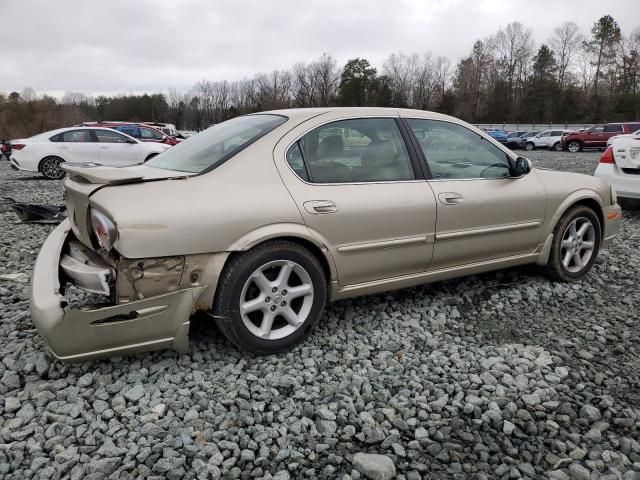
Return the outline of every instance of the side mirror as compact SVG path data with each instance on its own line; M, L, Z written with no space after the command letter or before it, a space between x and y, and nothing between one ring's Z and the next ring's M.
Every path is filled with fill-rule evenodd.
M530 173L533 167L531 162L529 159L520 156L516 159L515 164L513 171L513 177L520 177Z

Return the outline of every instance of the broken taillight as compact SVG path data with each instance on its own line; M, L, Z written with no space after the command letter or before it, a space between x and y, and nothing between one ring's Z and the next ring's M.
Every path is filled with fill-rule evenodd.
M599 163L604 164L615 164L615 159L613 153L612 147L610 146L605 150L600 158Z

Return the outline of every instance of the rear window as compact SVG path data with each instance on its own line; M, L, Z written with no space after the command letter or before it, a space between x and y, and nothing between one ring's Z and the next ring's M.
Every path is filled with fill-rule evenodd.
M288 119L284 116L267 114L254 114L235 118L216 125L197 135L173 147L162 154L148 161L145 165L170 170L195 173L203 173L213 169L258 139L282 124Z
M608 124L604 126L604 132L622 132L623 130L623 126L620 124Z

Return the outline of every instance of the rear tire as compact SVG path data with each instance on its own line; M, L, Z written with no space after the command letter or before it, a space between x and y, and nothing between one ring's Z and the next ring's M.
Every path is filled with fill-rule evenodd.
M39 167L40 172L42 173L45 178L49 179L58 180L64 178L65 172L60 166L64 161L62 158L54 156L48 156L41 160Z
M562 147L560 142L556 142L553 146L552 149L555 151L562 151Z
M319 322L325 306L327 294L327 280L320 262L311 252L296 243L282 240L273 240L260 245L231 259L219 279L213 309L216 324L229 340L241 350L256 354L270 354L288 350L304 340Z
M567 145L567 150L572 153L576 153L581 151L582 149L582 144L578 141L570 141Z
M601 242L601 228L600 221L597 215L590 207L578 205L569 209L561 218L554 230L552 246L548 262L545 268L545 274L553 280L566 282L580 280L590 271L597 257Z
M525 145L525 150L528 151L533 151L535 147L535 145L531 142L527 142Z

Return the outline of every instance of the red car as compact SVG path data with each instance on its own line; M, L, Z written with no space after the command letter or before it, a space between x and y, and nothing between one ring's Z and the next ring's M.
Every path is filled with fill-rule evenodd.
M147 142L164 143L170 145L175 145L180 142L173 137L166 135L158 129L147 125L125 122L103 121L101 122L84 122L83 126L96 126L113 129L129 135L140 141Z
M607 147L607 140L612 136L616 135L632 133L640 128L640 122L625 122L621 123L609 123L602 125L597 125L587 129L582 132L577 132L569 134L562 138L561 143L562 150L566 150L574 153L580 151L584 148L594 148L603 149Z

